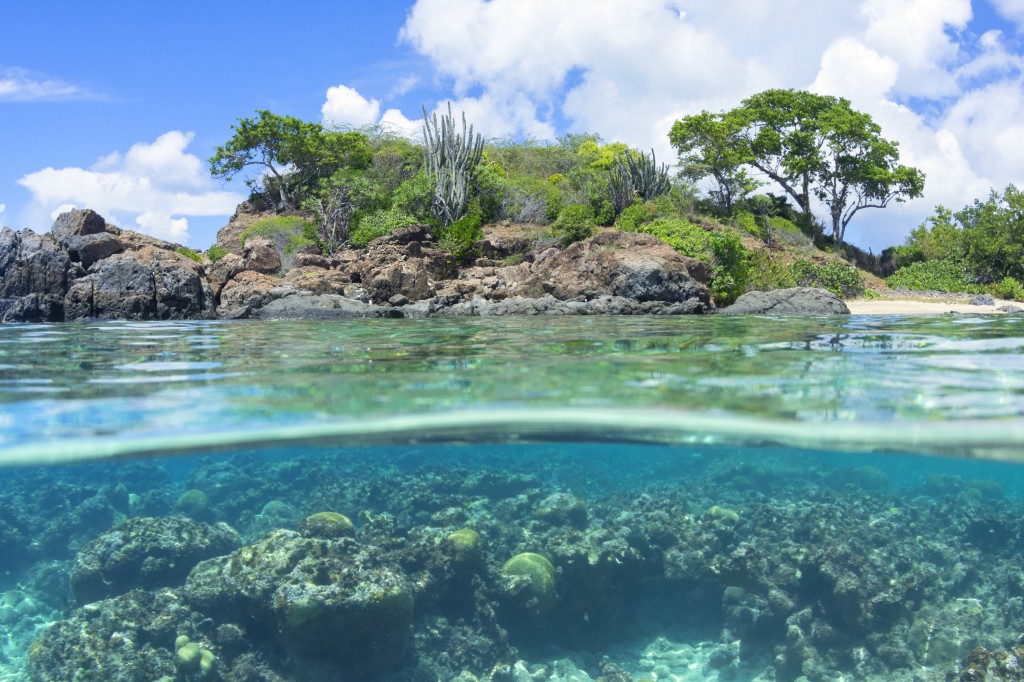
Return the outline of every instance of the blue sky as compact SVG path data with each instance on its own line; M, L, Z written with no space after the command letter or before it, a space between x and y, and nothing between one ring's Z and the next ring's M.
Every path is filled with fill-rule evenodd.
M881 123L886 136L900 141L904 160L926 170L926 198L884 211L863 211L850 226L848 239L876 250L898 242L940 202L957 209L992 188L1024 182L1023 0L533 0L419 0L415 2L262 2L231 3L39 2L4 7L4 41L0 48L0 223L45 231L61 207L90 205L118 224L200 248L208 247L244 192L242 184L224 185L209 178L204 160L230 136L230 124L260 108L339 125L379 123L414 131L422 104L432 110L450 98L485 135L548 138L567 132L594 132L672 157L665 137L671 122L683 114L734 107L743 97L769 87L807 88L847 97Z

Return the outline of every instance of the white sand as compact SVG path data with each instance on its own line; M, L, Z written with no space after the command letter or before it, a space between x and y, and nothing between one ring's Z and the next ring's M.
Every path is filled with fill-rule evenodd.
M990 306L971 305L966 302L952 302L905 300L893 300L877 299L875 300L855 300L846 302L852 314L858 315L941 314L953 312L959 313L982 314L1005 314L997 309L1002 306L1013 305L1024 307L1024 304L1015 304L1011 301L996 299L995 304Z

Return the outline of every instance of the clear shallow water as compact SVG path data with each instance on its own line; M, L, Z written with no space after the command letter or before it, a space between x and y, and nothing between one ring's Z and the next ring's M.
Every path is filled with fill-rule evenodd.
M1013 316L863 317L829 319L688 317L684 318L545 318L262 323L230 322L122 323L0 326L0 457L12 462L189 449L246 442L339 437L377 442L422 438L621 437L683 442L710 438L850 449L921 451L1016 459L1024 437L1024 320Z
M985 647L989 680L1011 680L1024 665L1024 650L1014 649L1024 626L1024 323L1012 316L929 318L582 318L273 323L217 322L0 326L0 462L0 502L0 680L195 680L416 681L859 680L934 681L961 678L976 646ZM546 557L553 570L548 594L508 572L506 562L525 551ZM355 527L335 537L311 530L306 517L325 510L348 515ZM212 657L211 674L178 660L181 636ZM468 528L480 534L480 547L469 554L453 537Z

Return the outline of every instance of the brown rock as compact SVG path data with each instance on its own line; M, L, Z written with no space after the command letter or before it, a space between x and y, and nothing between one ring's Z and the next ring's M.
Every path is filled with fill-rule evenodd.
M316 294L343 294L345 287L351 283L351 279L346 273L321 267L306 266L292 268L285 277L284 281L291 284L297 289L309 291Z
M243 253L245 269L266 274L278 272L281 268L281 261L280 256L270 240L260 237L251 237L246 242Z
M696 299L710 308L710 296L705 284L706 270L701 262L682 255L651 235L605 230L586 240L575 243L560 251L552 249L538 255L529 275L517 288L518 295L538 297L548 293L560 300L588 300L606 295L635 299L639 301L681 302Z
M224 285L220 293L220 308L218 312L220 317L247 317L250 311L263 306L275 298L272 292L280 286L280 280L258 272L247 270L239 273Z
M273 217L277 215L274 211L261 211L255 208L250 202L246 201L238 205L234 214L226 225L217 232L216 245L225 249L229 252L241 256L242 248L240 236L244 231L260 220Z
M222 289L227 282L245 269L245 263L242 257L233 253L229 253L214 263L210 265L207 271L207 278L213 290L214 296L219 298Z
M300 253L295 256L293 263L294 267L299 267L312 266L327 269L332 268L332 262L318 253Z

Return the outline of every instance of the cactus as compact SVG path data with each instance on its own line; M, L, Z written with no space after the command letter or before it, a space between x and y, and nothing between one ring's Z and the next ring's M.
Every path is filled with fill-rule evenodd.
M610 193L615 212L619 213L631 204L634 198L639 197L647 201L667 192L669 188L668 165L662 164L659 168L656 163L655 153L652 148L650 157L642 152L635 156L632 152L627 152L623 158L618 158L610 173Z
M474 170L481 160L483 149L483 139L479 133L474 137L472 125L467 127L465 114L462 115L462 135L456 134L454 117L448 104L448 113L439 120L436 114L429 118L424 106L424 165L435 185L432 200L432 211L443 227L450 225L465 215Z

